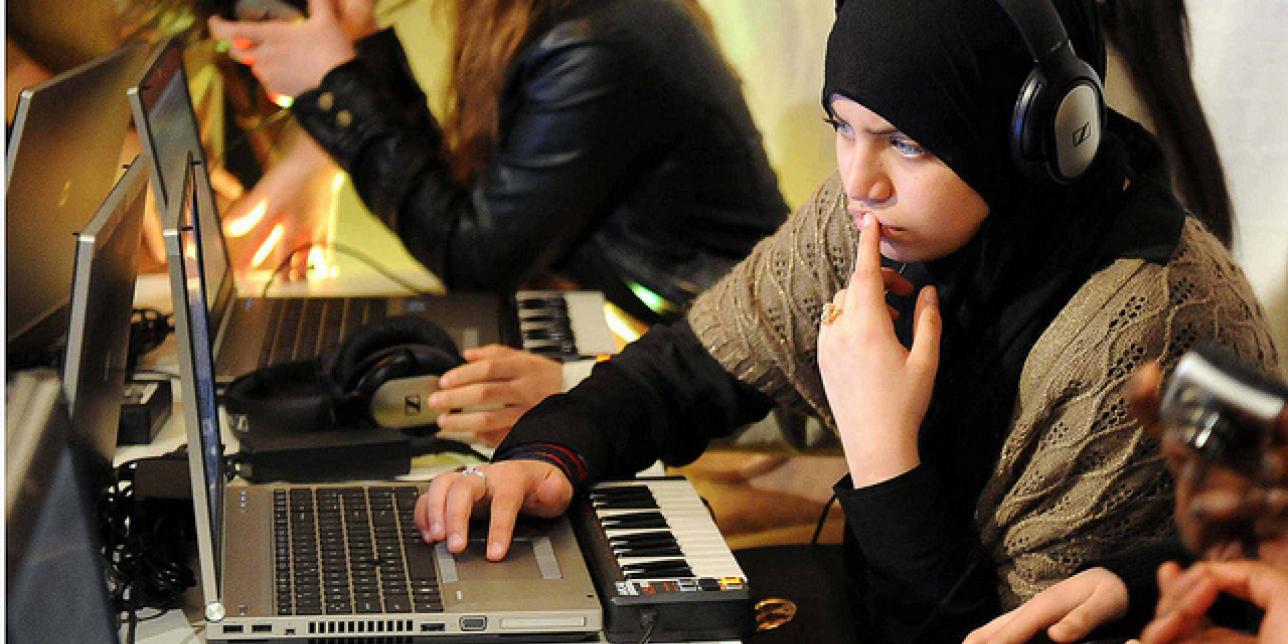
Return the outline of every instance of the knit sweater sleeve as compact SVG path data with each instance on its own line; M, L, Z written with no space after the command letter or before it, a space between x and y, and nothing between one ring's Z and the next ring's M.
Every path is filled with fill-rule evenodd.
M997 565L1000 596L1005 607L1015 606L1076 570L1082 563L1136 545L1166 538L1171 530L1173 486L1156 444L1130 415L1124 397L1126 383L1137 366L1158 359L1168 371L1186 350L1209 341L1270 372L1279 363L1263 312L1244 277L1226 250L1193 219L1187 222L1177 249L1166 265L1122 259L1097 274L1082 287L1031 350L1022 373L1013 423L993 472L977 504L976 518L982 541Z
M823 183L777 232L760 242L749 256L697 299L688 314L688 322L706 350L729 372L782 405L817 415L828 427L835 428L825 397L817 364L818 319L823 306L844 284L852 270L857 238L855 227L846 210L839 179L835 174Z

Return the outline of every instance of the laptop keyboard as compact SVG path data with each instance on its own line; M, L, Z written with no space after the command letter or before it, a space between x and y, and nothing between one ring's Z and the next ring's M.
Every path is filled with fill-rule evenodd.
M418 490L415 486L384 486L363 488L305 487L274 490L274 545L277 615L432 613L444 611L431 547L422 541L412 521Z
M381 298L292 298L272 300L269 325L259 364L263 366L319 356L335 351L348 333L359 326L385 319L389 300Z

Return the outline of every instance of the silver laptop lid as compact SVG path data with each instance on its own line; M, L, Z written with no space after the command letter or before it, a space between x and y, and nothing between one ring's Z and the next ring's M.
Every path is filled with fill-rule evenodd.
M170 195L181 193L184 179L182 172L169 169L189 167L183 162L189 155L201 165L195 168L193 190L199 203L204 250L202 260L204 280L207 287L207 307L212 318L212 328L218 329L225 306L233 290L233 281L206 165L206 158L184 68L183 45L177 37L160 46L146 63L140 81L128 91L135 126L146 156L150 159L153 190L160 211L168 207Z
M146 164L136 157L90 221L75 237L76 252L63 376L63 384L71 414L74 440L84 447L93 461L90 466L99 475L110 473L116 442L123 385L125 381L133 296L136 279L147 183Z
M211 344L213 332L206 307L201 227L204 223L194 189L196 164L192 156L187 154L178 167L167 167L165 171L182 178L165 210L163 225L174 311L184 417L188 446L189 471L192 487L202 589L206 605L219 603L222 586L221 545L223 499L225 483Z
M47 346L66 330L66 308L72 277L74 246L68 242L73 232L85 225L108 192L115 177L130 115L125 91L137 79L146 48L126 46L23 91L19 96L6 159L6 333L7 347L11 361Z

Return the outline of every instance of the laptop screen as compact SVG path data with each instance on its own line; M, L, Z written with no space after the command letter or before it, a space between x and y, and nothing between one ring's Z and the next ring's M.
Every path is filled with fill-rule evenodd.
M189 450L190 474L193 480L194 507L198 536L201 560L212 562L214 570L202 570L208 598L219 596L213 590L219 588L223 496L225 483L212 353L212 332L206 302L201 228L204 222L194 188L196 168L187 156L183 163L182 181L166 211L164 225L172 295L175 312L175 328Z
M6 341L9 367L34 360L66 330L68 297L72 280L74 245L70 243L71 235L86 224L113 185L129 119L129 105L124 93L137 79L146 49L139 47L122 48L23 91L18 100L6 158L5 228L8 241L5 253L6 279Z
M207 307L214 317L214 327L218 329L219 316L226 298L231 294L232 282L228 274L229 264L205 162L205 155L184 69L183 47L179 39L173 39L159 48L147 65L140 83L129 90L135 125L142 143L150 154L153 190L160 209L169 203L171 196L181 193L188 156L197 163L193 188L202 205L200 216L204 235L202 263L207 292Z
M131 313L146 196L147 176L145 165L137 157L104 201L98 212L76 236L76 252L63 379L74 431L72 439L83 446L91 457L94 474L110 476L118 429L122 390L126 375Z

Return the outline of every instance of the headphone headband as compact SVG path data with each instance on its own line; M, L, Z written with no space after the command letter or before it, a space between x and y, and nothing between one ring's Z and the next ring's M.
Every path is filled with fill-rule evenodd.
M1059 50L1070 41L1060 17L1053 4L1048 0L996 0L1017 27L1034 61L1042 64L1053 55L1058 55Z

